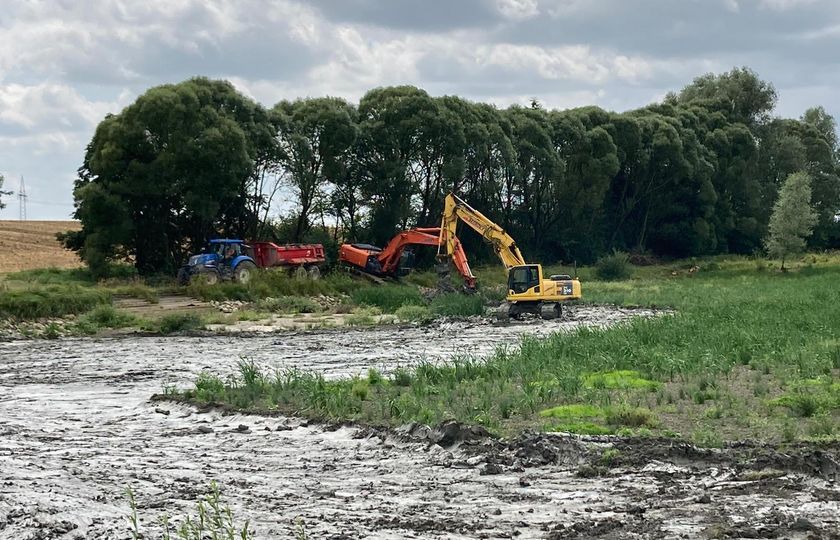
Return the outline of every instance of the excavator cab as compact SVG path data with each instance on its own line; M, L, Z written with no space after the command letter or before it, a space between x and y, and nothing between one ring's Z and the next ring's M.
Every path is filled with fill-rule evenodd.
M508 287L510 294L521 294L526 293L531 289L535 287L534 293L539 293L540 279L541 270L539 265L525 265L510 268L508 275Z

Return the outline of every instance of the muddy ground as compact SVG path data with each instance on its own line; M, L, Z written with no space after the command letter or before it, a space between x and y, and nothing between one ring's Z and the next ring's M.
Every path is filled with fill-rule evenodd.
M211 480L218 481L237 518L249 519L258 539L290 538L298 520L313 538L840 538L840 499L838 447L803 447L777 452L745 445L723 451L701 451L673 441L619 441L526 434L514 441L475 440L458 443L460 431L454 428L443 440L418 427L392 433L364 428L309 425L296 419L198 413L193 407L149 402L149 397L171 383L189 384L200 371L232 372L241 355L272 368L298 366L336 376L359 373L371 366L386 370L422 359L441 360L456 354L485 354L498 345L514 346L521 335L547 333L580 325L615 323L641 312L580 307L570 320L495 327L483 322L449 323L426 328L383 328L241 337L80 339L0 342L0 539L129 538L125 485L133 486L147 538L158 538L150 524L164 513L175 515L192 508Z

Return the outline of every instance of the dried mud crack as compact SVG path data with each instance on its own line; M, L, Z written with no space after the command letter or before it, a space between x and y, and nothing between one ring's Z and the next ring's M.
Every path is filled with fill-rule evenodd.
M191 508L211 480L217 480L235 515L249 520L259 539L290 538L298 519L312 538L671 538L718 537L837 538L840 494L836 483L838 447L805 445L774 449L748 444L717 450L696 449L668 440L622 440L525 433L513 440L497 440L463 426L431 428L415 425L387 431L355 426L328 426L286 417L260 417L210 411L202 414L189 405L149 401L167 384L192 382L202 370L231 374L242 355L268 368L296 367L319 370L331 378L359 373L372 366L385 371L420 360L444 360L456 350L482 354L501 344L514 346L519 336L588 324L607 324L625 319L635 312L586 307L578 319L543 325L512 325L492 334L478 324L431 328L392 328L252 337L86 339L0 343L0 539L127 539L125 485L133 486L142 523L149 526L164 512L174 516ZM620 457L605 466L603 449L614 447ZM370 348L372 342L382 343L382 350Z

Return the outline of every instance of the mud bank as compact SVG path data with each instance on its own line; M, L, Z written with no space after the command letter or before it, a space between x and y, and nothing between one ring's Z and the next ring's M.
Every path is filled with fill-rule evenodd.
M131 484L137 496L141 521L147 527L165 512L173 516L192 508L211 480L217 480L236 517L249 519L259 539L289 538L299 518L312 538L669 538L694 537L715 532L732 537L771 533L781 538L828 537L840 528L840 490L829 476L772 462L744 470L739 460L700 460L667 451L616 449L626 459L598 469L606 443L489 442L448 447L356 428L326 428L290 419L200 414L190 407L149 402L149 397L170 383L190 383L200 371L232 372L241 355L269 368L296 367L321 370L331 377L359 373L371 366L386 370L422 359L441 360L456 354L485 354L498 345L515 346L520 336L627 320L635 311L583 307L572 320L488 328L486 324L317 332L251 337L81 339L0 342L0 539L128 538L127 505L122 489Z

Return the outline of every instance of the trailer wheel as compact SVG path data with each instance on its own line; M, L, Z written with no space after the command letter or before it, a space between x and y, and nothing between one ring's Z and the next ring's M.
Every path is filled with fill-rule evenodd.
M309 279L314 280L319 280L321 276L321 272L318 266L312 266L308 267L307 271Z
M239 283L245 284L249 283L255 273L257 268L255 264L249 261L243 261L238 265L234 271L234 280Z
M293 270L293 277L296 279L302 280L307 278L307 271L305 267L303 266L299 266Z

